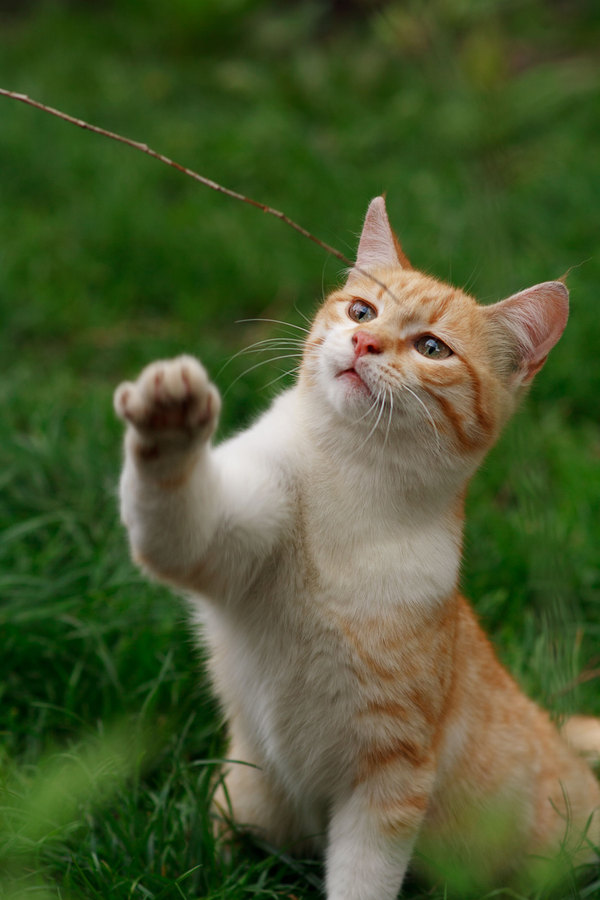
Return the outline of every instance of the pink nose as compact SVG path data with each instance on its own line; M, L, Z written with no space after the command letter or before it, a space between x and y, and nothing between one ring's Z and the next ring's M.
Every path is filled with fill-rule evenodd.
M381 353L383 348L379 339L369 332L358 330L352 337L352 342L355 349L355 359L367 354L377 354Z

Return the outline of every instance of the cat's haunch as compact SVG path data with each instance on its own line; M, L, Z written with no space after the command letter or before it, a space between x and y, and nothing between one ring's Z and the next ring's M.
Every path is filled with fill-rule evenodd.
M458 873L465 893L515 878L537 883L556 874L555 857L568 851L575 863L593 859L600 840L600 787L575 745L588 754L600 753L600 722L589 718L570 721L565 739L502 667L458 586L466 485L565 327L569 298L562 282L544 282L488 307L411 267L390 227L382 197L369 206L354 266L343 286L324 301L305 337L297 384L282 393L252 427L216 447L210 443L221 403L203 368L189 356L150 365L136 382L119 387L114 404L128 427L120 496L133 557L148 572L185 592L200 640L208 646L210 675L228 724L229 758L252 764L226 764L214 797L215 827L225 840L236 823L291 851L325 854L327 900L395 900L408 865L438 879Z

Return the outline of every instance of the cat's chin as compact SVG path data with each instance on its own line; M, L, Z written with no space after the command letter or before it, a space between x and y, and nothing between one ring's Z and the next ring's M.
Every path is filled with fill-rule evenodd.
M335 410L338 415L350 422L362 421L375 402L375 395L369 386L354 369L346 369L332 376L330 375L321 383L329 405Z

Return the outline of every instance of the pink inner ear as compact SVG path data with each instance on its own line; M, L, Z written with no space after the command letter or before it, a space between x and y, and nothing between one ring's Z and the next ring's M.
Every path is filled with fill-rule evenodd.
M507 328L516 345L522 382L529 382L543 365L549 352L559 339L565 328L568 316L568 292L564 284L553 281L538 284L488 308L490 313L498 323Z
M360 239L355 267L366 270L379 267L401 266L401 263L397 252L396 241L387 216L384 198L380 196L373 199L369 205Z

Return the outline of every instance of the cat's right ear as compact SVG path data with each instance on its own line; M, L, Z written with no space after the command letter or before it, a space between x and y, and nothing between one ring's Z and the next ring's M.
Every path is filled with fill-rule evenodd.
M379 268L395 267L410 268L410 264L403 252L400 244L390 225L387 214L384 196L377 196L370 202L360 238L355 266L349 273L349 279L356 276L360 276L361 272Z
M505 345L505 357L512 360L512 376L515 384L527 384L542 367L550 351L562 335L567 322L569 308L567 287L559 280L536 285L493 305L483 308Z

